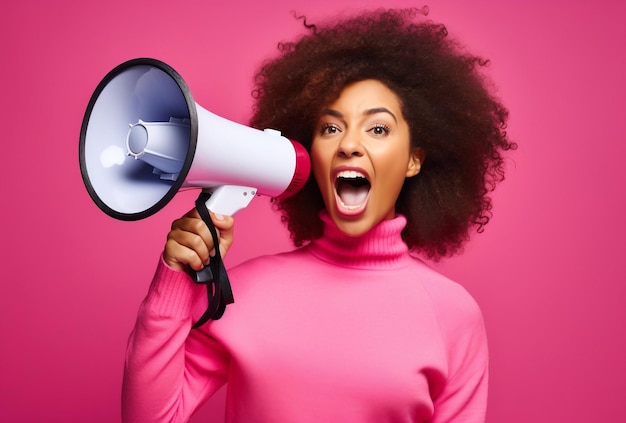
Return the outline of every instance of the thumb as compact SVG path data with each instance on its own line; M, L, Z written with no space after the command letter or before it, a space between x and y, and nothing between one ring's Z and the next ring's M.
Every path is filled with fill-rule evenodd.
M222 215L217 213L210 212L211 218L214 225L218 233L220 252L223 258L231 246L233 242L234 236L234 218L231 216Z

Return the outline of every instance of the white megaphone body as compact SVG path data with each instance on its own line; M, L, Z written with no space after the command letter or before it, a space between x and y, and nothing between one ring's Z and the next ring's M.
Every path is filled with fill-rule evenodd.
M259 130L224 119L206 110L195 103L186 84L178 73L168 65L155 59L139 58L122 63L109 72L98 86L92 96L82 123L79 148L79 158L82 177L90 196L102 211L115 218L123 220L136 220L146 218L163 208L180 189L197 188L212 192L206 204L208 209L216 213L230 215L247 206L255 195L284 198L294 194L303 187L310 173L310 160L305 148L300 144L284 137L275 129Z

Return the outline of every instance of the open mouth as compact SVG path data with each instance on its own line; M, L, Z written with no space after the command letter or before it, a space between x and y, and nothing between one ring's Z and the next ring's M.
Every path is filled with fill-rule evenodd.
M363 210L367 202L371 185L366 176L360 172L352 170L338 172L335 183L335 188L337 200L338 209L346 214L354 214Z

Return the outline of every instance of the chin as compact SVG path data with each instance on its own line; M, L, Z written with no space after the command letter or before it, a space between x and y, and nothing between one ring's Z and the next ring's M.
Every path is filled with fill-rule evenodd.
M337 227L345 234L352 237L358 237L363 235L370 231L379 222L375 222L369 219L360 218L358 219L348 219L336 216L333 216L333 220Z

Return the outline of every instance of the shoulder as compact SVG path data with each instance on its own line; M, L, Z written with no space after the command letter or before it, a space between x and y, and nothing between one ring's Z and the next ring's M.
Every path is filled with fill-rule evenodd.
M307 260L310 256L304 252L305 246L294 250L267 255L263 255L248 259L228 269L229 274L239 275L266 269L270 268L275 270L286 267L297 265L303 261Z
M473 374L480 375L485 374L488 364L488 347L487 336L482 312L477 302L465 287L440 273L434 269L422 263L420 266L422 270L421 284L428 296L440 331L448 362L448 377L464 377L464 371L468 372L465 376Z
M483 320L482 313L478 304L474 298L463 285L449 278L416 257L413 264L419 271L419 279L422 286L427 294L430 298L433 309L443 329L454 331L458 330L466 330L470 328L481 328L483 324Z

